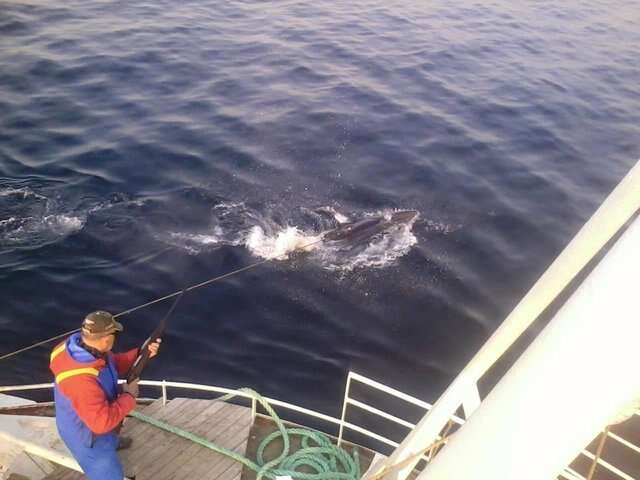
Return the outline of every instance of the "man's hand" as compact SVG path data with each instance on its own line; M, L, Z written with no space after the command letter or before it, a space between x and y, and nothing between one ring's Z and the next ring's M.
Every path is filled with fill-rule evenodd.
M162 340L159 337L155 342L148 345L148 349L150 353L149 359L155 357L158 353L159 348Z
M137 398L139 394L139 387L138 385L139 379L136 379L136 380L130 383L129 384L125 383L122 385L122 389L123 393L128 393L134 397L135 398Z

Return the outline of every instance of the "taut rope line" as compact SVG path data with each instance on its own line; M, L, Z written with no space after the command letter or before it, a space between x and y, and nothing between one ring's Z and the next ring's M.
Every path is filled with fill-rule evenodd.
M210 279L177 291L146 303L126 310L114 315L115 318L125 315L160 302L174 297L184 292L188 292L227 278L262 265L276 259L276 257L271 257L266 259L215 277ZM32 349L49 343L56 340L72 334L80 330L80 328L77 328L38 342L10 353L0 356L1 361ZM320 237L319 239L294 249L293 252L300 250L304 250L324 240Z

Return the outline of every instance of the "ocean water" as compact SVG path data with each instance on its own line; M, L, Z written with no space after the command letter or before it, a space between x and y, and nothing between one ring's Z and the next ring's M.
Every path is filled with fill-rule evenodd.
M85 313L100 308L117 313L168 293L268 258L268 263L185 295L172 320L160 355L146 377L252 388L269 395L333 414L339 413L346 374L351 369L432 402L519 300L640 156L640 9L635 1L512 2L296 1L155 1L0 1L0 355L78 326ZM349 250L317 245L310 251L295 251L340 223L412 208L421 212L416 221ZM39 348L0 363L0 384L49 382L48 348ZM118 346L127 349L141 342L169 306L166 302L121 318L127 329Z

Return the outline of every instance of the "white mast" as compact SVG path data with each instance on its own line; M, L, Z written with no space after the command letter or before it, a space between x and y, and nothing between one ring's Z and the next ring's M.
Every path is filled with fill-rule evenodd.
M640 219L635 221L488 396L458 433L417 479L422 480L516 479L523 480L552 480L575 458L576 454L594 438L613 417L640 393L640 321L637 299L640 276Z

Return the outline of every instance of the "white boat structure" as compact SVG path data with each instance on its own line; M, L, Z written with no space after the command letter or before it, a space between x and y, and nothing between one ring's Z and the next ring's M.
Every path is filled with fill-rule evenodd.
M283 418L307 416L310 422L335 436L334 441L348 449L359 448L346 442L356 439L370 448L361 450L362 480L466 480L470 479L517 480L565 479L572 480L640 479L640 320L635 303L640 269L640 165L639 161L473 358L433 405L352 371L347 376L341 419L274 399L267 399ZM215 386L148 380L140 384L157 390L157 398L141 402L139 410L149 417L189 432L204 441L198 443L133 417L125 423L124 431L134 438L134 447L122 454L126 474L138 479L191 478L235 480L256 478L240 464L206 447L206 440L250 456L260 435L272 430L256 399L246 392ZM57 436L50 403L35 403L17 396L33 390L52 389L52 384L0 386L0 479L81 479L80 469ZM488 393L481 395L477 385L496 362L531 326L540 332ZM391 414L368 404L356 395L361 388L374 389L394 398L398 406ZM353 408L372 416L367 429L348 420ZM416 424L401 417L408 408L424 409L426 415ZM389 424L406 428L404 439L386 438ZM237 394L233 404L213 399L231 393Z

